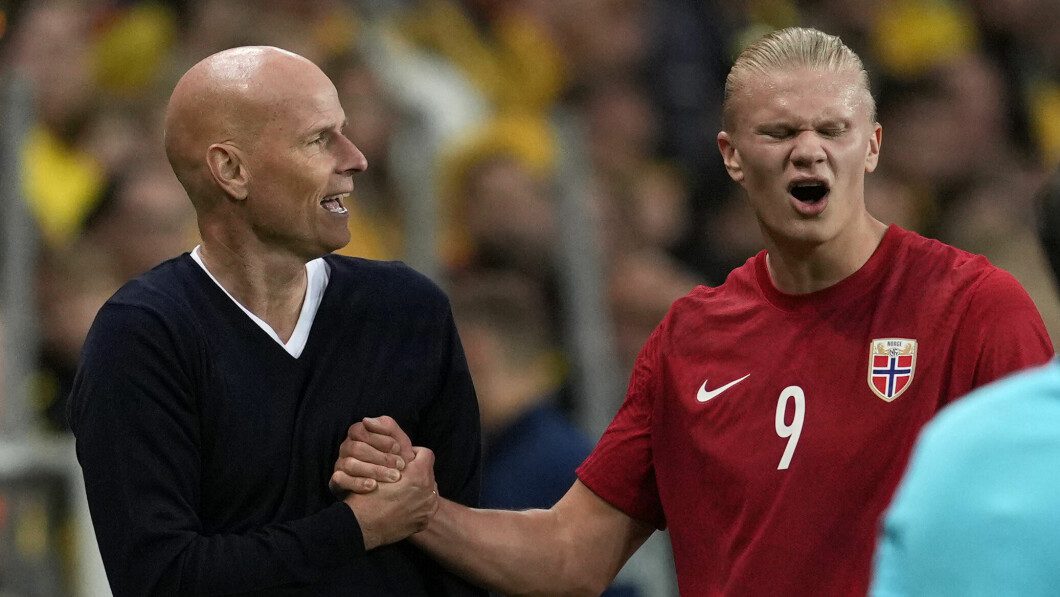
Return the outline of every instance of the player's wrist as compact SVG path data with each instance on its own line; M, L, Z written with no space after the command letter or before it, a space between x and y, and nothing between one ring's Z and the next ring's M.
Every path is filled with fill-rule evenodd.
M438 495L437 505L427 518L427 523L424 529L411 537L415 543L422 547L431 541L443 540L446 536L446 529L459 528L454 521L454 510L460 506Z

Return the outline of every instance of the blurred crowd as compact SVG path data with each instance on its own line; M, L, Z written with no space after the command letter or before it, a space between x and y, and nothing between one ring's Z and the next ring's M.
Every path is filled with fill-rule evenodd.
M459 296L466 327L483 324L500 334L518 334L512 363L522 368L527 403L546 397L567 412L579 399L570 389L569 310L559 274L565 229L556 205L573 187L587 216L603 300L619 365L626 375L638 349L673 300L698 284L720 284L728 271L762 248L751 211L725 173L715 145L725 73L739 47L768 30L801 23L839 35L866 60L885 132L880 170L869 177L867 201L876 217L985 255L1017 276L1035 299L1055 339L1060 331L1060 308L1034 236L1033 193L1060 159L1060 4L1055 0L481 0L41 0L0 2L0 66L5 84L17 78L30 84L33 114L22 147L21 186L39 233L35 284L41 344L31 395L38 426L61 434L65 428L64 404L82 342L98 306L126 280L198 244L194 215L162 152L161 112L178 73L216 50L247 44L275 45L300 53L322 66L335 83L349 119L349 135L368 158L370 168L357 179L346 254L419 263L424 256L410 254L426 238L437 281ZM488 335L468 331L464 337L482 401L510 399L512 385L488 381L498 364ZM497 432L527 408L483 406L487 433ZM513 326L507 313L536 309L531 326Z
M9 88L26 83L30 122L0 121L0 135L19 135L20 166L0 175L17 181L36 230L33 289L40 349L26 397L0 396L0 414L5 400L28 399L35 432L66 434L65 403L83 341L97 309L125 281L198 244L194 214L163 153L161 122L166 99L179 73L212 52L239 45L276 45L316 61L334 81L350 122L348 134L368 158L370 168L357 178L346 255L405 260L426 270L449 291L482 407L486 445L485 505L512 507L549 506L570 484L596 430L570 423L582 397L570 380L581 365L571 340L576 313L566 271L574 251L598 288L591 311L602 315L617 370L625 380L637 351L673 300L700 284L715 285L763 245L752 213L722 167L716 144L725 74L739 48L770 29L806 24L840 36L863 57L869 69L885 134L879 170L868 178L867 201L876 217L985 255L1020 279L1037 304L1054 339L1060 337L1060 306L1035 236L1034 192L1060 161L1060 0L258 0L0 0L0 76L5 120L12 111ZM5 266L19 255L0 254L0 269ZM571 204L583 215L572 228Z

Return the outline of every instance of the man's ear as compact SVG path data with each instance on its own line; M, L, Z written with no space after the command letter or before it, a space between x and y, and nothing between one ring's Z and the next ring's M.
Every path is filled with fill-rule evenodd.
M249 174L244 163L242 154L238 148L225 143L217 143L209 146L207 150L207 163L214 181L231 197L237 200L244 200L248 194L247 184L249 180Z
M744 177L739 154L730 136L726 131L720 131L717 137L718 148L722 156L725 167L728 173L733 180L738 183L742 181Z
M865 168L866 172L871 173L876 169L878 163L880 150L882 142L882 126L878 123L874 123L874 128L873 133L869 140L866 157Z

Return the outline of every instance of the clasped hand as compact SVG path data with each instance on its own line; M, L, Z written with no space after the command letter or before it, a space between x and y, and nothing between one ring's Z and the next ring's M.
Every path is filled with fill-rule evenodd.
M378 418L368 418L351 426L341 446L329 484L330 490L352 508L361 528L366 550L398 541L425 529L438 506L437 486L434 476L434 454L429 448L414 447L408 437L391 417L383 416Z

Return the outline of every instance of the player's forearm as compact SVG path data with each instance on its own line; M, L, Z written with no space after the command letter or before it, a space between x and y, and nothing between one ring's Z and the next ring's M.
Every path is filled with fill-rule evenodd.
M504 511L471 509L447 500L443 500L426 530L413 536L412 540L456 573L481 586L510 595L597 595L603 591L610 579L594 572L591 566L585 566L584 556L559 521L555 510Z

